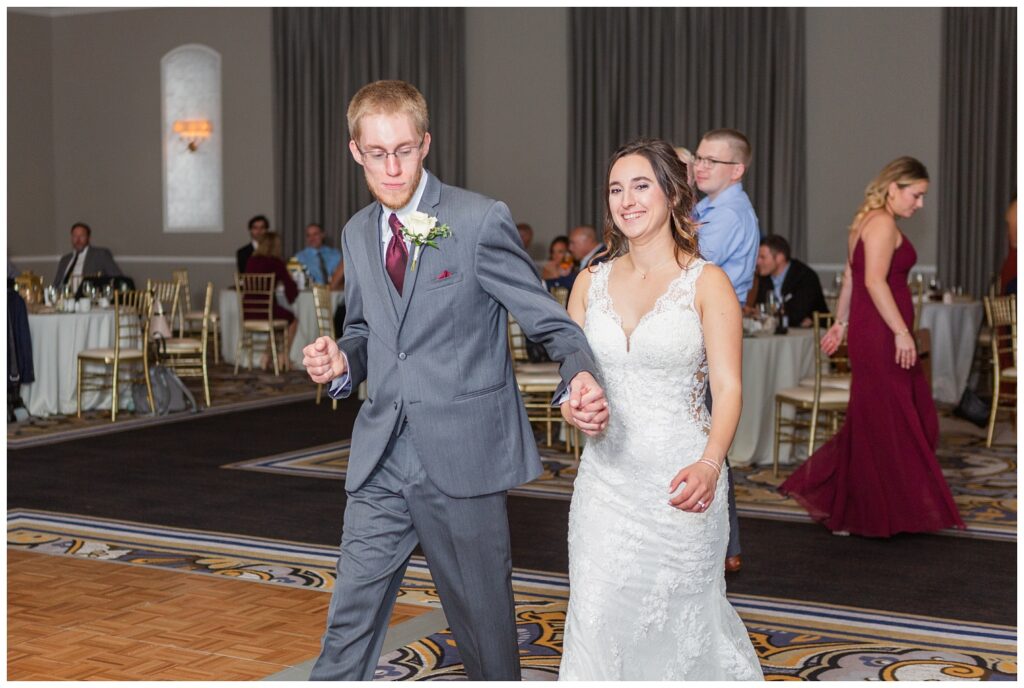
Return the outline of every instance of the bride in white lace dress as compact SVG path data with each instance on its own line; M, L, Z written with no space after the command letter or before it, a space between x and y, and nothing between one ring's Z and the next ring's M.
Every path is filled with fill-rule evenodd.
M695 199L686 182L686 169L666 142L643 140L625 146L613 156L609 170L606 241L612 259L578 275L570 300L569 313L584 329L596 358L610 413L605 430L578 424L591 436L584 452L572 499L569 523L570 593L560 680L761 680L764 676L742 621L727 600L723 565L728 538L727 483L719 474L740 416L741 315L731 284L723 271L699 258L691 212ZM709 381L713 392L713 415L705 409L705 391Z

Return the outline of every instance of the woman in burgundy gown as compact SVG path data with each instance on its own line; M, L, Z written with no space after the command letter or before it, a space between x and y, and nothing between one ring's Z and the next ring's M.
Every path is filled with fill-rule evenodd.
M884 537L900 532L923 532L964 526L935 455L938 433L938 420L929 385L918 360L912 332L913 304L906 277L916 261L916 250L896 226L896 218L909 218L921 207L929 184L926 168L914 158L901 157L888 164L866 189L864 202L852 222L848 239L849 257L836 310L837 321L821 340L822 351L831 354L838 348L848 321L848 346L852 376L849 405L844 426L779 487L780 492L796 499L817 520L836 533Z
M248 258L245 273L273 273L275 277L275 288L283 285L285 297L290 305L298 297L298 288L282 258L282 244L280 235L275 232L267 232L259 241L253 254ZM289 351L297 329L297 321L293 312L283 306L275 299L273 307L273 318L287 320L288 324L286 331L284 351L279 352L279 368L288 370ZM264 353L260 364L262 369L266 370L270 363L269 347Z

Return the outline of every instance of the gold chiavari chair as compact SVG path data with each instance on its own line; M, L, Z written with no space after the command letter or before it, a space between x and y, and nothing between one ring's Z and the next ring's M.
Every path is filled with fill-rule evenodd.
M319 336L328 336L336 340L333 318L331 293L328 285L312 284L312 292ZM320 404L324 384L317 384L316 404ZM337 399L332 399L332 410L337 410Z
M561 411L552 405L554 394L561 383L559 364L554 362L540 363L530 363L526 351L526 337L512 315L508 314L508 340L517 384L530 422L543 424L546 430L546 446L553 446L553 428L555 423L562 423ZM566 433L565 451L573 451L574 459L579 460L580 442L577 428L570 426L565 429Z
M991 331L991 342L993 381L992 400L986 438L986 447L992 446L996 421L1000 408L1011 411L1014 427L1016 426L1016 366L1017 362L1016 329L1016 295L996 297L984 296L984 306L988 325Z
M567 308L570 292L569 288L558 286L550 288L550 292L554 298L558 301L563 308Z
M155 314L162 313L167 319L167 324L173 329L177 324L178 338L184 337L184 323L182 317L182 313L179 302L180 294L180 283L174 280L168 281L147 279L147 289L153 293L153 310Z
M248 369L252 369L257 337L264 338L263 352L270 351L275 375L280 375L278 356L278 334L280 334L280 350L284 352L286 339L287 320L273 318L273 309L275 294L275 273L235 273L236 292L239 300L239 335L236 351L235 374L244 351L248 352Z
M181 268L172 271L172 278L181 284L180 295L180 310L184 324L185 333L198 333L204 315L203 311L192 310L191 297L188 269ZM215 364L219 363L219 314L211 309L209 316L209 329L212 334L213 344L213 356Z
M930 330L920 328L922 313L927 299L924 279L917 279L912 292L913 296L914 316L912 328L914 335L918 358L922 366L924 374L930 385L931 381Z
M199 337L179 337L165 340L163 352L164 361L181 377L202 377L205 400L208 409L211 405L211 400L208 370L208 353L209 333L211 325L210 315L214 288L212 282L208 282L206 289L202 323Z
M149 327L152 310L152 292L146 291L114 291L115 334L112 348L85 349L77 354L77 416L81 417L83 391L101 391L112 389L111 422L116 421L119 404L119 388L126 383L145 382L150 410L154 412L155 408L149 374ZM87 369L91 365L104 365L103 373ZM141 366L141 374L129 369ZM112 367L112 372L108 375L106 367ZM121 374L129 371L127 377Z
M815 372L813 384L809 386L800 386L779 391L775 396L775 424L773 454L773 476L778 477L780 445L784 443L792 445L807 443L808 455L812 454L817 440L827 438L819 422L819 415L825 413L829 421L829 436L838 429L840 417L848 406L850 392L849 387L827 386L824 381L840 379L837 370L849 370L849 359L843 351L838 351L831 357L822 352L819 343L822 336L832 325L833 314L814 312L812 318L814 329L815 357ZM793 418L782 418L783 405L793 407L794 413ZM808 413L810 418L801 418L801 413Z

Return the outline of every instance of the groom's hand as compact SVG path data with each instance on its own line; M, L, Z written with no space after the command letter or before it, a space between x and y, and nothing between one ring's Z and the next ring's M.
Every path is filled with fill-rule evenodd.
M318 338L312 343L303 348L303 363L311 379L318 384L325 384L345 373L346 369L346 359L339 349L335 340L327 336L323 336Z
M606 428L609 415L608 406L603 390L590 373L585 371L577 374L570 382L570 398L561 405L562 417L589 436L597 435Z

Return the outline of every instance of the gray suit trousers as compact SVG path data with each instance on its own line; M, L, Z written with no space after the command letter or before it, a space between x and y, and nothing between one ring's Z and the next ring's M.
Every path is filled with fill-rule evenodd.
M441 493L425 474L413 445L411 425L401 422L378 465L362 487L348 494L336 583L332 596L321 652L311 672L311 680L372 680L398 590L415 544L420 542L470 680L521 680L511 581L511 561L505 492L469 498L453 498Z

